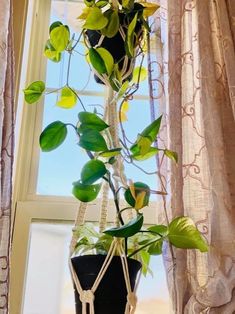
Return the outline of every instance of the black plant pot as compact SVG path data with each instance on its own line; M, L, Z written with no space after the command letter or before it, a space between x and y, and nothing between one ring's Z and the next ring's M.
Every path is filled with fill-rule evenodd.
M95 300L94 302L95 314L124 314L127 300L127 292L120 256L114 256L108 268L95 293ZM91 289L103 264L106 257L105 255L88 255L84 256L72 257L72 263L83 290ZM141 268L141 263L133 259L128 259L128 266L131 286L133 291L135 285L137 273ZM76 314L82 314L82 304L80 300L79 295L75 289Z
M100 46L104 48L110 52L114 59L114 63L118 63L119 70L121 70L123 66L124 62L124 57L126 56L125 43L120 33L118 32L115 36L111 38L105 37L104 38ZM91 46L91 47L95 47L98 43L102 34L98 31L94 30L86 30L86 35L88 39ZM142 23L138 21L136 25L135 32L139 34L140 38L144 32L140 32L141 29L143 25ZM125 18L124 14L119 14L120 22L122 24L125 24ZM126 73L130 68L131 64L131 60L132 59L128 58L127 68ZM104 84L95 74L94 76L97 83ZM123 29L126 34L127 32L127 28L123 25ZM131 80L132 78L132 73L127 79L127 80Z

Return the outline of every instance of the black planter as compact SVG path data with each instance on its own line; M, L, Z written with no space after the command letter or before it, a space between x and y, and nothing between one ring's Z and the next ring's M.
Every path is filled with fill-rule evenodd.
M95 299L94 304L95 310L95 314L124 314L126 305L127 296L127 292L120 256L114 256L111 263L108 268L95 293ZM91 289L94 282L104 262L106 255L87 255L85 256L80 256L72 258L72 263L81 285L84 290ZM141 267L141 263L133 259L128 259L128 264L130 279L132 290L134 289L137 274ZM80 300L79 295L75 289L76 314L82 314L82 304Z
M114 59L114 63L118 63L119 70L121 70L123 66L124 62L124 57L126 56L125 43L120 33L118 32L115 36L111 38L105 37L104 38L100 46L104 48L110 52ZM95 47L98 43L101 36L101 34L99 31L91 30L87 30L86 35L88 39L91 46L91 47ZM123 25L123 29L126 34L127 32L127 27L125 27L125 15L123 14L119 14L120 23ZM143 25L142 23L138 21L135 30L137 34L138 32L140 37L144 33L140 31ZM94 76L97 83L103 84L103 83L95 74ZM127 70L126 73L129 69L131 64L131 60L132 59L128 58ZM127 79L127 80L131 80L132 78L132 73Z

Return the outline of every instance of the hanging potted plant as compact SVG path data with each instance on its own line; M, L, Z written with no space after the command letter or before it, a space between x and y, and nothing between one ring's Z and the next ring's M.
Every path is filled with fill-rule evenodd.
M78 120L76 124L59 121L52 122L42 131L39 141L42 152L49 152L61 145L66 138L68 130L71 127L78 137L78 144L86 153L89 160L83 167L79 178L73 184L72 194L80 201L80 213L81 219L76 223L71 244L71 251L74 255L70 263L75 288L76 308L77 313L115 314L134 313L136 302L134 291L137 274L141 267L141 261L145 273L148 267L143 261L143 253L150 255L161 254L162 245L165 240L175 247L189 249L199 249L202 253L207 251L207 244L189 217L177 217L171 221L169 225L154 225L144 229L144 221L143 208L148 206L152 191L146 182L134 182L126 179L125 172L123 165L127 159L130 164L134 161L141 162L159 153L177 163L177 154L165 148L158 147L156 141L161 125L161 116L138 133L132 145L127 145L125 130L121 122L121 140L118 127L125 104L138 89L142 71L144 37L149 30L147 18L158 9L157 5L149 3L142 3L132 0L114 1L98 0L84 0L85 8L79 19L84 20L82 33L77 37L70 34L70 28L58 21L51 25L49 31L49 38L45 47L45 56L54 62L60 62L62 53L68 53L70 60L82 36L87 49L87 58L98 82L106 85L109 94L103 116L95 112L88 111L72 86L69 85L69 61L66 86L60 88L60 98L57 104L63 108L72 108L79 99L82 107L78 114ZM84 212L87 203L94 201L100 193L102 186L111 191L116 212L116 218L115 225L109 228L102 227L99 232L91 225L83 224ZM26 102L30 104L35 103L45 92L45 84L41 81L37 81L30 84L24 91ZM136 58L141 57L140 65L135 69ZM121 195L125 200L126 206L121 206ZM164 194L163 190L154 193ZM106 190L106 198L108 198L108 190ZM132 79L134 73L135 80Z

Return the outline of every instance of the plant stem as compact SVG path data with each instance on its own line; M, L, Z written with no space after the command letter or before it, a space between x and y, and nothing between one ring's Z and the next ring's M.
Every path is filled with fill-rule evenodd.
M161 241L165 239L167 237L162 237L160 238L156 240L156 239L152 241L151 241L144 245L139 248L127 256L128 257L130 258L131 257L135 255L146 247L150 245Z

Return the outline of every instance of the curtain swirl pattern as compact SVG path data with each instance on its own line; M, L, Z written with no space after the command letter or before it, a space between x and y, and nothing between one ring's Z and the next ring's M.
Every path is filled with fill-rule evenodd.
M157 32L161 32L161 40L162 54L156 56L150 55L150 69L152 88L152 102L156 111L160 109L164 116L165 123L158 141L167 142L168 147L178 153L179 159L178 166L167 161L159 162L161 177L169 193L162 206L165 210L160 216L175 217L181 215L187 215L191 217L210 245L210 250L208 254L202 254L195 250L175 250L166 248L164 256L170 292L172 299L174 313L181 314L205 313L216 314L231 314L235 312L235 126L235 0L161 0L161 11L155 22Z

